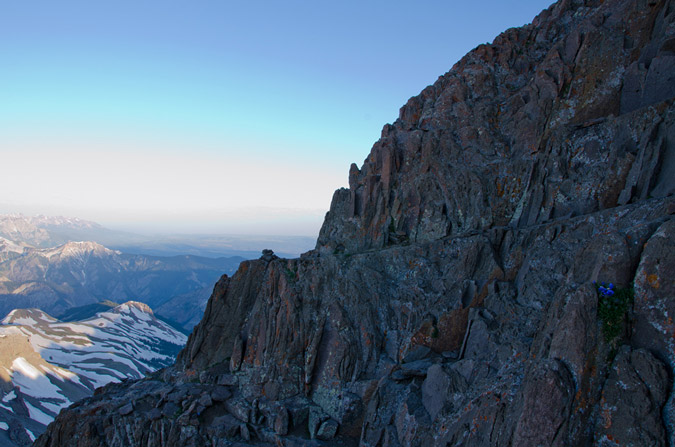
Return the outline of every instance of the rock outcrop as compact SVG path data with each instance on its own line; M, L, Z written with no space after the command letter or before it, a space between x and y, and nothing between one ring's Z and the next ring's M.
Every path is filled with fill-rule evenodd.
M36 446L340 445L401 446L675 445L672 375L675 359L673 315L675 242L675 1L665 0L561 0L540 14L531 25L506 31L490 45L481 45L404 106L396 123L386 126L362 167L350 167L350 188L336 191L315 249L296 259L281 259L268 252L217 283L200 324L194 330L175 365L138 382L110 385L60 414ZM597 292L594 281L612 282L617 292L611 301Z

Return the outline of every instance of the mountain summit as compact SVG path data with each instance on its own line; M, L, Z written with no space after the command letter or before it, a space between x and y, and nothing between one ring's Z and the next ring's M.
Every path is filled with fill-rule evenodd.
M350 187L336 191L314 250L294 260L281 259L268 252L259 260L243 262L233 277L223 276L175 365L140 381L104 387L95 395L62 412L37 441L36 446L255 445L469 446L674 445L675 412L673 407L675 227L675 2L668 0L561 0L540 14L530 25L504 32L491 44L479 46L402 108L397 122L386 126L363 165L350 168Z
M223 272L234 272L242 258L204 258L191 255L164 257L122 253L91 241L70 241L56 247L36 248L24 242L11 241L0 237L0 313L10 311L16 307L36 307L57 316L78 307L94 304L102 300L109 299L121 302L132 299L142 301L158 310L158 314L177 319L181 323L195 319L196 314L201 315L213 285ZM188 326L190 330L196 322Z
M9 313L0 323L0 375L2 379L0 409L0 428L4 427L7 433L0 432L1 445L24 445L26 440L40 434L61 409L93 393L94 389L111 382L141 378L147 373L172 363L178 351L185 343L186 337L165 323L156 319L148 305L130 301L80 321L62 322L37 309L17 309Z

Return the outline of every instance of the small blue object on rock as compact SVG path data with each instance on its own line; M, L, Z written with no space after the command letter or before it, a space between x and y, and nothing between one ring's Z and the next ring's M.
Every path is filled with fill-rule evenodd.
M605 287L606 283L602 282L601 284L603 285L599 286L598 285L598 290L602 296L610 296L614 295L615 291L614 290L614 286L611 282L608 287Z

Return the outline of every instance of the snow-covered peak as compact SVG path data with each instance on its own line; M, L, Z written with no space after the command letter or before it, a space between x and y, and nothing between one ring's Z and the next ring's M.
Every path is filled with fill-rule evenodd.
M171 364L179 350L188 341L186 336L154 317L151 309L146 304L130 301L85 320L61 323L38 309L18 309L10 312L0 325L0 378L5 384L0 391L0 428L17 418L26 430L39 435L60 410L81 398L92 394L95 388L128 378L139 378L152 371Z
M0 235L3 235L4 237L13 241L19 241L28 243L34 245L38 245L49 240L49 235L47 231L34 225L26 217L19 215L0 215Z
M20 254L24 252L25 247L15 242L0 236L0 252L12 252Z
M32 224L41 227L64 227L76 229L84 229L101 228L101 226L97 223L75 217L53 216L38 215L33 217L27 218Z
M187 337L166 323L156 318L151 308L143 303L132 301L128 301L107 311L97 313L95 317L80 322L81 325L85 325L105 331L110 330L122 331L128 334L133 334L140 339L145 340L153 339L160 340L177 345L183 345L187 342Z
M70 242L52 249L43 250L43 254L48 258L55 256L62 258L68 258L81 257L93 254L99 256L121 254L119 251L111 250L95 242L87 241L81 241L79 242Z
M154 316L154 312L152 310L147 304L135 301L128 301L124 303L117 306L110 311L115 312L136 315L142 314L146 314L150 316Z
M27 309L15 309L8 313L5 318L1 322L2 324L25 325L33 326L41 322L44 323L54 323L59 321L52 317L40 309L29 308Z

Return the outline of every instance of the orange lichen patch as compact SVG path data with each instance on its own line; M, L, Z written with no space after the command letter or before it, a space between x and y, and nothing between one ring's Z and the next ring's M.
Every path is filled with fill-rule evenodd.
M657 275L655 274L647 274L646 277L647 282L651 287L655 289L659 289L660 288L659 279Z
M430 321L425 321L411 339L411 346L420 345L429 347L436 352L453 351L459 349L463 340L468 322L468 318L469 308L464 309L456 309L444 314L440 317L436 326Z
M610 410L606 404L606 400L603 396L601 399L601 412L600 416L603 424L604 429L609 429L612 425L611 414Z
M253 347L257 345L257 336L251 334L249 336L245 354L242 364L243 363L253 364L256 360L256 351Z
M574 399L577 403L578 401L577 408L578 410L582 405L583 404L579 401L583 398L582 397L583 392L582 388L579 388L575 394L575 398Z
M611 415L609 411L609 409L603 409L601 415L601 417L603 421L603 428L607 430L607 429L611 428L612 424Z
M497 195L498 197L502 197L504 193L504 189L500 181L498 180L496 183Z
M598 356L597 348L594 348L588 355L582 372L580 375L580 382L578 390L575 396L575 412L584 412L596 404L593 392L594 382L598 377L598 370L596 362L597 354Z

